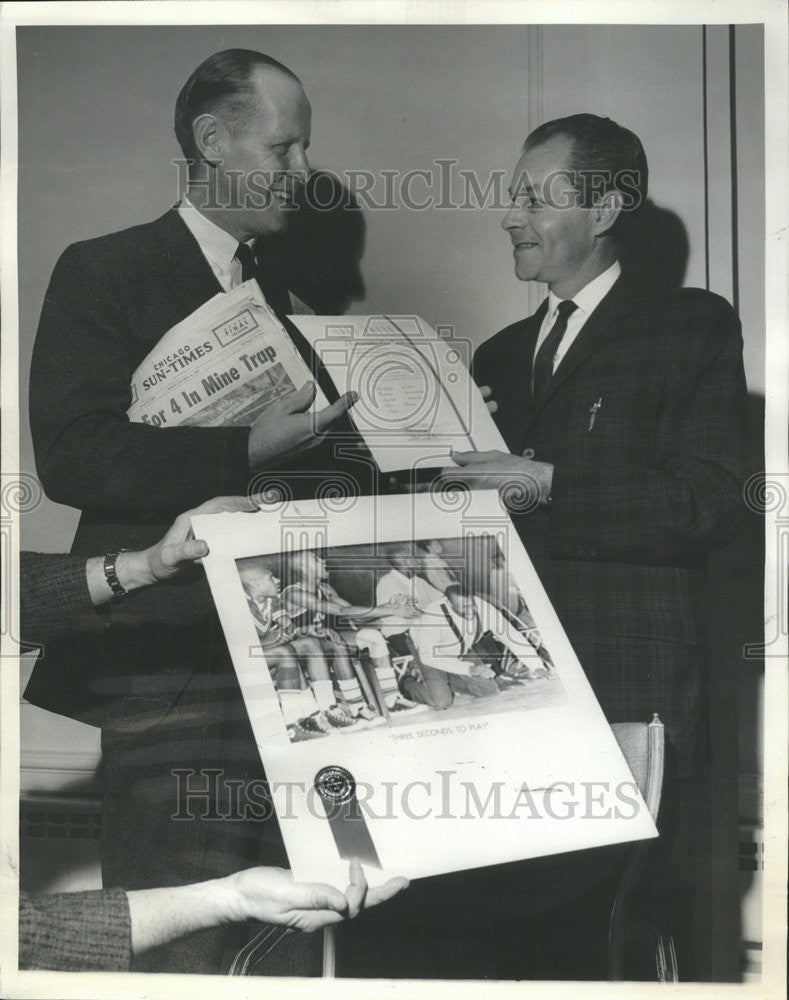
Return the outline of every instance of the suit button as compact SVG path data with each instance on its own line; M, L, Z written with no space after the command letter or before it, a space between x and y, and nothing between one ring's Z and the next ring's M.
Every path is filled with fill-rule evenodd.
M590 547L588 551L588 555L591 557L595 557L597 555L597 551L595 547Z
M535 450L532 448L527 448L522 452L522 457L530 460L534 458L535 454Z
M583 556L587 553L583 546L578 546L576 550L576 554L579 556Z

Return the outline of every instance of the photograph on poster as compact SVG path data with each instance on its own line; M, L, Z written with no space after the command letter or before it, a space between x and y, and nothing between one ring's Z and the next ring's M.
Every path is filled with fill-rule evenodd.
M394 874L419 877L655 836L655 828L618 745L496 490L448 494L433 493L264 503L256 513L197 514L192 529L210 547L204 565L277 812L292 871L301 879L342 877L339 864L360 846L341 843L321 804L333 781L358 799L366 831L371 884ZM524 795L541 819L538 823L524 821ZM592 786L603 796L593 807L587 797Z
M319 550L306 549L237 560L238 572L291 742L354 732L377 726L407 725L422 713L441 713L442 723L483 713L526 710L557 703L565 697L548 649L492 535L473 538L432 538Z

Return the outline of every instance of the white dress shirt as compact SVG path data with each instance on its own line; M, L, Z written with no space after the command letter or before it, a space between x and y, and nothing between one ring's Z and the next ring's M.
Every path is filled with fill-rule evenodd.
M393 568L379 580L376 589L376 605L387 605L393 597L403 597L413 601L420 612L443 597L440 591L418 576L407 576L399 570ZM376 620L376 628L385 636L395 635L407 630L417 619L405 617L397 614L396 606L393 606L393 614Z
M591 314L611 289L621 273L621 266L617 260L612 265L581 289L572 299L577 307L569 317L566 330L554 357L553 366L554 373ZM548 309L542 324L535 347L534 358L547 337L556 320L559 305L563 300L549 291Z
M242 283L242 265L234 256L239 245L237 240L206 217L184 196L176 210L196 240L203 254L224 291L230 291ZM253 250L254 239L250 239L247 244Z

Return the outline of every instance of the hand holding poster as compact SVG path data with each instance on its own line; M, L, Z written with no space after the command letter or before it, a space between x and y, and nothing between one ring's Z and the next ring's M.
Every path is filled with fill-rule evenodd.
M654 824L580 666L496 492L488 491L448 498L444 495L389 496L277 504L256 513L193 517L194 533L208 542L210 553L204 560L296 879L343 882L348 857L359 857L369 865L371 885L397 873L412 878L655 836Z

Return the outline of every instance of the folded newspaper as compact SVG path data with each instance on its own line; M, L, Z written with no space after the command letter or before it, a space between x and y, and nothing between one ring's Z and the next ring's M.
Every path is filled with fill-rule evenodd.
M229 293L219 293L180 323L169 330L135 371L131 381L132 403L128 410L129 420L163 427L191 425L204 426L249 426L268 405L294 392L313 377L282 325L266 302L256 280L248 280ZM320 409L328 403L319 389L313 406Z
M508 450L468 372L471 345L436 331L418 316L319 316L295 315L290 318L311 345L340 394L355 390L359 400L350 414L382 472L447 465L452 450ZM130 420L159 426L249 426L269 404L295 391L313 376L279 320L267 304L256 281L250 280L228 293L220 293L166 333L134 373L131 384L132 404L128 411ZM320 390L312 407L318 409L328 404Z

